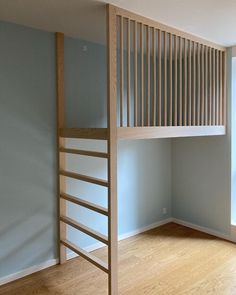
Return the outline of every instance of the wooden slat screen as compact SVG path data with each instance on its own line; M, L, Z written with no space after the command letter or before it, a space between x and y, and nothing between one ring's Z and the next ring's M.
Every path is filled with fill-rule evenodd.
M176 34L173 28L173 33L165 30L120 13L117 16L117 58L117 73L119 89L118 94L118 106L119 114L118 127L163 126L190 126L225 125L225 49L221 49L216 46L205 44L184 36Z

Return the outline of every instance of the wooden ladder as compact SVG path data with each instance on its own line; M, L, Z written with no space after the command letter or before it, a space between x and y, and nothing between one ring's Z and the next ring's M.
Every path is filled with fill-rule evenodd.
M64 35L61 33L56 33L56 61L57 83L57 127L58 149L58 217L59 236L58 240L59 250L59 260L61 265L66 262L66 248L70 249L103 271L108 274L108 295L118 295L117 248L118 248L117 239L117 147L116 107L116 91L114 87L115 81L111 74L114 70L113 66L110 62L114 49L110 48L107 53L108 57L108 123L105 135L99 132L95 133L85 129L81 132L72 135L73 138L101 139L107 141L107 153L101 152L85 150L67 148L65 142L65 138L70 138L65 130L65 101L64 78ZM101 179L68 171L65 169L66 165L66 153L88 157L102 158L107 159L108 179L106 180ZM66 193L66 178L71 178L82 181L102 186L107 187L108 197L108 207L106 208L84 200ZM66 202L70 202L108 217L108 237L74 220L67 216ZM66 226L68 225L86 234L108 246L108 263L106 263L95 256L76 245L67 239ZM108 30L108 41L110 37L109 28ZM108 10L108 20L109 18L109 8Z

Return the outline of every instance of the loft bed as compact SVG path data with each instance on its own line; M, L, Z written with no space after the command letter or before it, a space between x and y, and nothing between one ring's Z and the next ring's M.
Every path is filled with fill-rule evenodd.
M108 293L113 295L118 294L117 233L117 141L123 139L171 138L176 137L225 135L226 130L226 49L208 41L172 28L114 6L107 4L107 128L66 128L65 123L64 66L64 35L56 32L56 43L58 127L58 159L59 243L60 263L64 263L66 259L66 247L75 252L108 274ZM105 180L75 173L66 170L66 153L86 156L103 158L107 160L108 179ZM66 181L67 177L107 187L108 208L102 207L66 193ZM72 219L67 216L66 202L71 202L87 209L107 216L108 226L108 235L106 236ZM108 247L108 263L103 262L92 254L74 244L67 239L66 226L70 226L98 240ZM107 152L74 149L66 147L66 138L101 140L107 141Z

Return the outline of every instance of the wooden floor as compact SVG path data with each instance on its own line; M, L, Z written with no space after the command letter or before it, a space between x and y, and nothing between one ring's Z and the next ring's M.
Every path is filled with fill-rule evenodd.
M218 295L222 294L227 295L236 295L236 245L179 225L171 223L156 229L120 242L119 247L119 294L126 295L139 295L143 294L162 295L199 295L210 294ZM55 266L4 286L0 287L0 294L17 295L27 295L37 294L44 295L48 294L61 295L102 295L107 294L107 284L106 275L89 264L81 258L76 258L61 266ZM104 249L97 250L95 254L101 258L105 258L105 253Z

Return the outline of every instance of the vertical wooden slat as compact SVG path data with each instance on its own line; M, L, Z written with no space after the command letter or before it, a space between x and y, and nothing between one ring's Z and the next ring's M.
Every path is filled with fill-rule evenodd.
M127 19L127 127L130 127L130 19Z
M172 126L172 103L173 105L172 96L173 96L172 89L172 35L170 32L169 38L170 36L169 45L169 126Z
M138 22L134 21L134 125L136 128L137 124L137 23Z
M213 100L212 105L212 123L214 126L216 122L215 118L216 120L216 103L215 86L215 75L216 77L215 68L215 49L213 49L212 64L212 96Z
M209 110L208 114L209 120L209 125L212 125L212 50L213 49L209 48L209 83L208 87L209 99Z
M187 124L187 41L188 40L184 39L184 126L188 125Z
M219 73L220 77L219 76L220 90L220 115L219 124L222 125L223 123L223 89L222 76L223 78L222 71L223 70L222 63L222 51L220 51L220 55L219 59L220 65Z
M161 37L162 33L160 29L158 32L158 126L161 126L162 124L162 87L161 89L162 81L162 61L161 57L162 43L162 39Z
M123 53L124 49L123 51L123 18L121 15L120 20L120 126L122 127L124 126L123 119L123 114L124 96L124 89L123 85L124 81L124 72L123 63L124 65Z
M193 41L189 40L189 49L188 64L188 96L188 125L191 126L192 124L192 72L191 74L192 68L191 70L192 63L191 50L192 46L192 42Z
M200 53L200 48L201 46L198 42L197 53L197 88L198 86L197 95L197 125L200 125L201 106L201 70Z
M204 76L204 45L202 45L201 48L201 125L204 125L205 119L204 114L205 116L205 88L204 83L205 85L204 81L205 83Z
M192 91L193 95L193 105L192 109L193 113L193 125L196 125L196 42L193 42L193 87Z
M179 37L179 125L182 126L182 39L183 38Z
M64 176L59 176L59 171L65 169L65 154L59 152L59 149L65 147L65 139L59 137L59 132L60 128L65 128L65 101L64 78L64 35L61 33L56 33L55 38L56 36L56 61L57 93L57 145L58 151L57 149L58 163L58 219L59 239L58 243L59 249L59 256L60 264L63 264L66 260L66 247L59 241L66 238L66 225L60 221L60 216L62 215L66 216L66 201L59 196L66 191L66 181Z
M116 107L117 87L116 83L117 79L117 69L116 60L117 62L116 51L117 47L116 42L116 15L114 6L107 5L107 99L107 110L108 114L107 121L109 139L108 140L108 179L109 183L108 192L108 253L109 279L109 295L118 295L118 262L117 219L117 144Z
M220 51L216 50L216 125L219 125L219 52Z
M208 125L208 103L209 99L208 94L208 48L209 47L205 46L205 121L204 125Z
M177 65L178 67L177 61L178 63L177 48L177 37L175 34L174 39L174 61L175 65L174 86L174 126L177 126L178 122L178 104L178 96L177 98L178 92L178 80L177 82L178 76L178 70Z
M167 126L167 115L168 117L167 112L167 36L168 36L166 31L164 34L164 126Z
M153 51L152 53L153 57L152 61L153 61L153 93L153 97L152 112L153 110L152 119L153 119L152 124L154 127L156 124L156 31L154 27L153 29L153 39L152 37L153 43Z
M223 96L224 94L223 101L223 125L226 126L227 122L227 109L226 92L227 94L226 85L226 81L227 75L226 68L227 56L227 52L225 52L227 51L223 52Z
M143 53L144 55L143 48L143 25L144 24L140 23L140 125L143 126L144 126L144 60Z
M146 106L146 125L149 126L150 126L150 30L149 26L147 26L146 43L146 50L147 74L147 89Z

